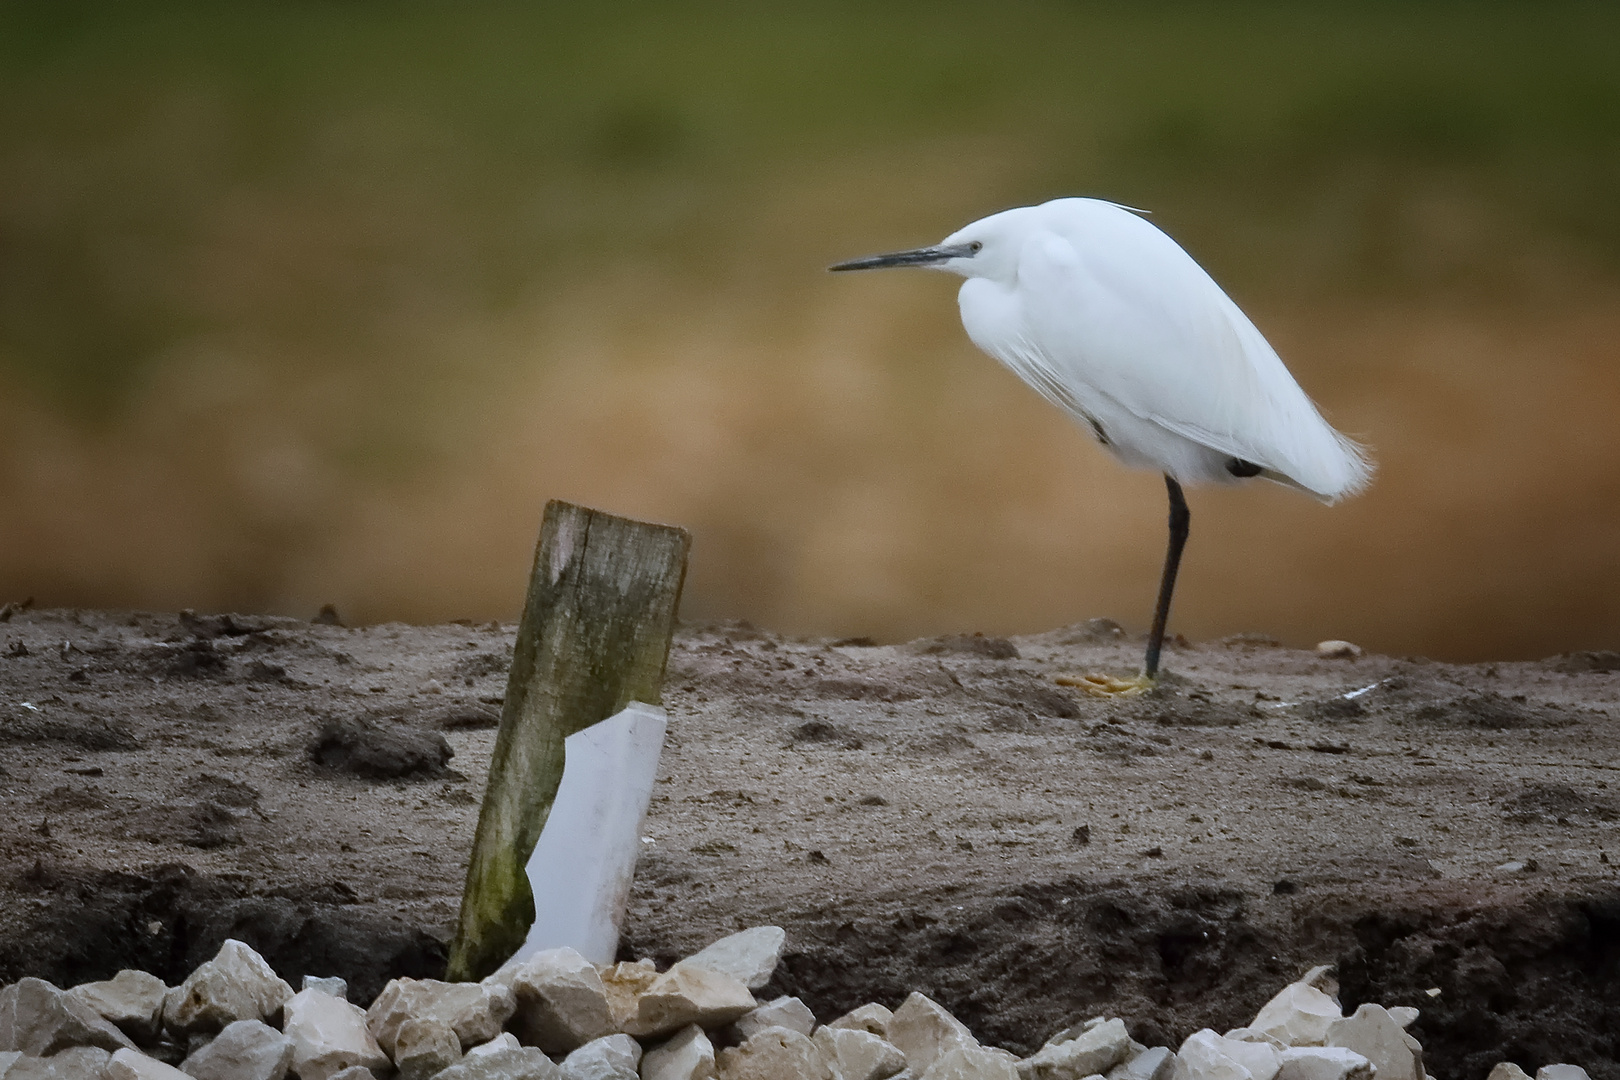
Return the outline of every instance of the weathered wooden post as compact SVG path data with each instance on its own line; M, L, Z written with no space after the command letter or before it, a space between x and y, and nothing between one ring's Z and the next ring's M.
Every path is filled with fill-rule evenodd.
M521 945L536 913L525 867L546 822L563 773L565 738L618 712L634 700L658 705L690 543L686 530L630 520L554 500L547 505L521 621L447 972L449 980L471 981L491 973Z

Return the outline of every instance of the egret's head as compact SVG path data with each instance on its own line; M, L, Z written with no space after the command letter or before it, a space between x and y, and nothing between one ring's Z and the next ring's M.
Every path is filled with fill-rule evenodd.
M974 222L948 237L938 245L865 257L837 264L828 269L835 271L863 270L892 267L922 267L944 270L965 277L995 277L1003 270L1009 270L1015 265L1017 246L1006 218L1009 211Z

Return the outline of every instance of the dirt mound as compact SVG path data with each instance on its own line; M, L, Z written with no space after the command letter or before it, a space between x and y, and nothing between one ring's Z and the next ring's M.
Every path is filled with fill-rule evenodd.
M1252 636L1207 645L1173 644L1160 693L1120 702L1080 696L1058 679L1133 668L1141 648L1112 623L1100 620L1014 640L961 635L904 645L793 640L740 624L682 629L664 694L672 718L626 924L625 953L674 960L731 931L769 921L789 930L790 951L773 989L801 994L822 1015L923 988L992 1040L1022 1051L1082 1014L1116 1013L1146 1042L1176 1042L1198 1027L1242 1024L1276 986L1314 963L1337 962L1346 1000L1416 1005L1429 1068L1444 1080L1480 1080L1493 1062L1577 1061L1600 1080L1620 1080L1612 1032L1620 1029L1620 890L1611 856L1620 798L1608 785L1620 746L1620 675L1600 659L1465 667L1373 656L1333 661ZM454 922L504 686L513 630L496 626L346 628L274 618L17 610L0 630L0 981L34 973L68 985L138 966L174 981L233 935L257 948L285 975L336 973L366 998L389 976L438 974Z
M250 892L240 882L202 874L183 864L164 864L136 873L51 868L42 863L10 882L12 894L26 903L45 902L27 937L7 937L0 947L0 982L34 974L62 986L104 978L125 967L149 971L173 985L216 953L226 937L244 941L263 954L276 969L295 981L303 973L339 973L349 981L354 999L369 1001L390 978L441 976L447 955L442 940L405 920L371 910L356 910L354 890L339 881L324 882L293 896Z
M1408 1000L1424 1011L1412 1028L1435 1075L1466 1078L1482 1077L1499 1061L1510 1060L1532 1068L1557 1061L1582 1062L1593 1077L1611 1080L1620 1074L1612 1033L1620 1029L1620 904L1612 895L1583 899L1530 896L1515 904L1424 906L1409 899L1381 911L1364 913L1350 923L1355 943L1339 955L1341 993L1346 1005L1375 1000Z
M941 1002L986 1040L1026 1054L1074 1018L1105 1013L1126 1017L1133 1037L1148 1044L1175 1043L1200 1026L1226 1030L1246 1024L1282 982L1315 962L1335 963L1347 1012L1364 1002L1412 1005L1421 1011L1412 1033L1422 1042L1429 1070L1440 1077L1479 1078L1503 1059L1529 1066L1575 1060L1605 1080L1616 1077L1611 1038L1620 1014L1620 904L1611 899L1517 897L1513 903L1477 905L1445 888L1414 896L1387 894L1379 904L1300 901L1279 895L1261 901L1217 883L1160 890L1071 880L1027 886L995 897L920 895L853 914L845 905L804 913L777 979L764 992L800 995L818 1015L834 1015L867 1000L896 1002L915 987ZM669 962L679 955L654 938L628 940L625 953L651 954Z

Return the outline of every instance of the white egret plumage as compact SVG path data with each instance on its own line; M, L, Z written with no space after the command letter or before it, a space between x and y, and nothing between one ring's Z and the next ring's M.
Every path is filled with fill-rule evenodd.
M1150 686L1157 675L1167 617L1190 520L1181 485L1264 477L1332 503L1362 489L1372 469L1360 447L1330 427L1255 326L1202 268L1172 239L1131 209L1097 199L1067 198L990 215L959 230L937 245L853 260L830 268L841 271L908 266L936 268L963 276L958 307L970 340L1083 426L1126 465L1155 469L1164 475L1170 501L1170 538L1142 676L1134 680L1094 679L1089 687L1103 692L1132 692Z

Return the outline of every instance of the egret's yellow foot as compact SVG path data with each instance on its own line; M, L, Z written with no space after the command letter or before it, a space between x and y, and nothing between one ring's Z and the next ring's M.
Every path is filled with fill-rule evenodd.
M1067 676L1057 676L1054 681L1060 685L1074 687L1094 696L1107 698L1136 696L1152 690L1156 685L1156 679L1143 673L1127 678L1098 673L1088 673L1079 677Z

